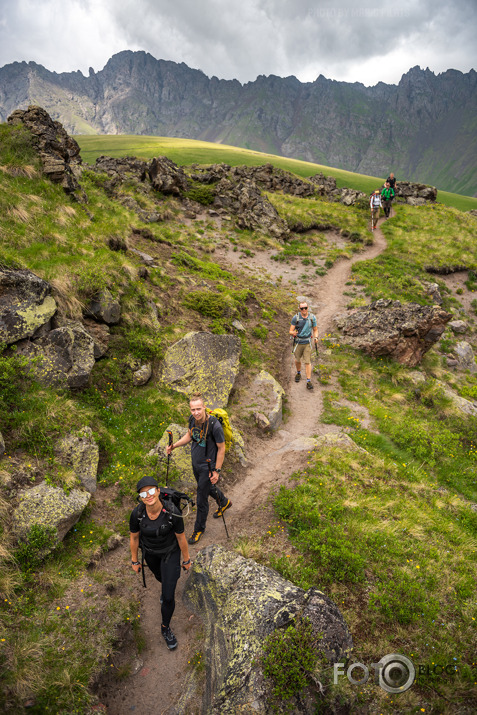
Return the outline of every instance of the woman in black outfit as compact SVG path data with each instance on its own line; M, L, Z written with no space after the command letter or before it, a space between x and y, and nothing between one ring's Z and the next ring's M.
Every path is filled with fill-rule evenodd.
M138 559L138 549L140 545L146 562L156 579L162 583L161 611L162 615L161 632L170 651L177 647L177 640L170 628L170 623L175 607L175 589L180 573L182 553L182 566L187 572L191 565L187 542L184 532L184 523L180 511L173 506L167 506L167 510L161 501L157 481L152 477L147 476L138 481L137 488L141 502L130 514L130 543L132 567L137 574L141 571L141 565Z

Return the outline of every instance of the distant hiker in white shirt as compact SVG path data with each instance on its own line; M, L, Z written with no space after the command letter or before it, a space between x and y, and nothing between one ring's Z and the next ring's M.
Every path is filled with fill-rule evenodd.
M380 209L382 205L380 191L376 190L371 196L370 201L371 215L372 231L376 228L379 217Z

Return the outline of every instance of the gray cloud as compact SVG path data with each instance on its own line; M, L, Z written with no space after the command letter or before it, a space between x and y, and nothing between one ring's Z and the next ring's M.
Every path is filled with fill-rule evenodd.
M382 81L397 82L403 73L416 64L438 72L453 68L466 72L477 65L476 49L477 11L474 0L457 0L451 5L445 0L403 0L388 6L370 3L357 5L348 0L219 0L57 0L0 0L0 66L15 60L34 60L55 71L87 70L90 65L100 70L112 54L124 49L149 51L154 57L181 62L222 78L252 81L260 74L294 75L303 81L313 81L320 73L332 79L362 82L369 85Z

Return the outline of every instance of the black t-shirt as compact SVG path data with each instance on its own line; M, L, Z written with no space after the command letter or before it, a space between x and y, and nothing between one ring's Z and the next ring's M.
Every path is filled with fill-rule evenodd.
M132 512L130 516L129 527L131 533L136 533L140 532L141 542L147 550L166 553L173 550L175 546L179 547L176 537L176 534L184 533L184 522L179 510L174 505L168 506L168 511L163 508L155 520L150 519L144 505L140 503ZM138 519L142 511L144 515L142 519ZM167 511L172 512L172 517Z
M195 422L195 418L191 415L189 419L189 431L192 437L191 448L192 465L197 468L207 466L207 459L211 459L211 468L214 469L216 464L217 448L217 443L224 443L225 439L223 429L218 419L210 415L203 425L199 425Z

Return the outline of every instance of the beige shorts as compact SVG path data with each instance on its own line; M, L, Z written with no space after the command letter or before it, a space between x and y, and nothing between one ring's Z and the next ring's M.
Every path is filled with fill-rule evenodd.
M302 357L305 364L311 364L311 347L309 342L304 344L297 344L295 352L295 359L297 362L301 362Z

